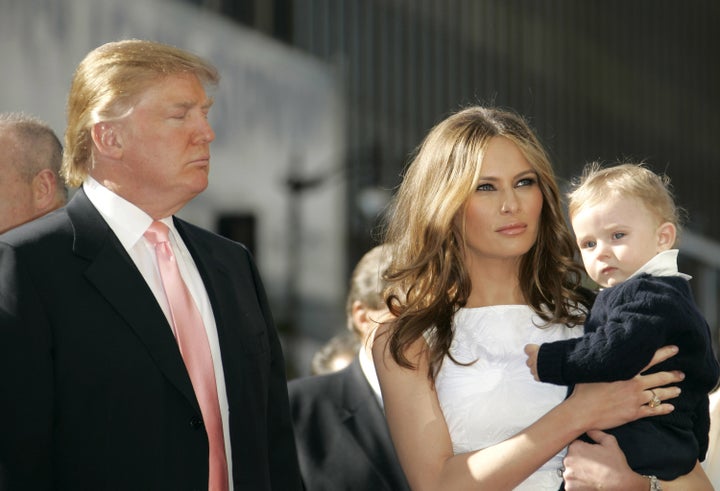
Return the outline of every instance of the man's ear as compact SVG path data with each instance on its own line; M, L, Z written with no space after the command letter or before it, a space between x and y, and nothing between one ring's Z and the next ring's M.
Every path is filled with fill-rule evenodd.
M367 333L369 329L370 322L369 324L368 310L364 304L358 300L355 300L352 305L351 312L353 326L356 331L364 338Z
M666 250L672 249L675 244L676 240L677 230L675 225L669 222L665 222L658 227L657 232L657 239L658 253Z
M109 158L118 159L122 156L122 136L117 125L109 122L101 122L93 125L91 132L91 136L94 144L100 154Z
M56 207L58 189L59 183L54 173L49 169L43 169L34 176L32 182L33 201L35 209L40 215L50 211Z

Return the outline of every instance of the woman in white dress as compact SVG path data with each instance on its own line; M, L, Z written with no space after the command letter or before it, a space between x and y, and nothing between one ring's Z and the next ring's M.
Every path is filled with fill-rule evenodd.
M566 388L535 382L525 364L524 345L580 335L590 297L580 287L581 269L574 259L574 244L563 217L557 185L547 155L523 119L509 111L472 107L451 116L431 130L408 168L389 217L386 240L392 246L389 305L396 318L378 330L373 352L392 438L411 487L415 490L556 490L561 486L564 469L568 489L620 489L626 491L651 489L651 481L631 471L618 448L601 433L592 433L604 443L581 451L591 459L567 459L563 468L566 446L586 431L613 427L638 418L668 413L674 408L666 402L651 408L652 392L663 401L678 396L677 387L658 388L681 380L679 373L663 372L614 383L578 385L566 400ZM671 483L660 483L663 489L712 489L699 465L693 472ZM674 354L672 346L658 350L653 364Z

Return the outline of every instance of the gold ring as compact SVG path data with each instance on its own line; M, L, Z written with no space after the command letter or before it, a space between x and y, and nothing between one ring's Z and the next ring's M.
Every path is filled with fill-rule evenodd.
M654 408L662 404L662 402L652 389L649 389L652 395L652 399L648 402L648 406L652 408Z

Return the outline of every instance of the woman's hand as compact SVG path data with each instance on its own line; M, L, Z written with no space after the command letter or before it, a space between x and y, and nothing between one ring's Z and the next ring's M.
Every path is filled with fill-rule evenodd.
M606 383L577 384L568 401L577 404L586 419L585 429L605 429L615 427L644 417L668 414L674 410L674 406L668 403L655 404L656 398L663 401L677 397L680 393L679 387L664 387L665 385L680 382L685 375L677 371L641 375L649 368L673 356L679 351L676 346L667 346L657 350L652 360L641 373L629 380Z
M566 490L571 491L603 490L608 491L631 491L635 490L646 491L649 487L649 481L630 469L624 455L613 436L598 430L594 430L587 433L597 444L588 443L578 440L572 443L563 462L565 468L563 475Z
M675 408L669 403L654 404L655 396L662 401L676 397L680 392L679 388L661 386L681 381L685 376L680 372L660 372L642 376L647 369L675 355L679 350L674 346L667 346L657 350L653 358L640 374L627 381L609 383L579 384L571 396L586 407L590 418L597 418L595 428L611 428L639 418L669 413ZM578 440L570 444L564 463L565 488L569 491L605 490L646 491L649 487L648 480L632 470L628 465L624 455L613 436L598 430L590 430L586 432L597 444L591 444ZM691 489L709 491L714 489L698 463L691 472L674 480L662 484L667 491ZM623 403L622 398L628 399Z
M615 491L647 491L649 487L649 480L631 470L616 440L613 436L601 431L595 430L587 433L598 444L592 444L577 440L570 445L566 456L563 462L565 467L563 474L565 482L565 489L569 491L588 491L592 490ZM699 463L695 467L689 474L680 476L672 481L661 481L663 489L667 491L712 491L713 487Z

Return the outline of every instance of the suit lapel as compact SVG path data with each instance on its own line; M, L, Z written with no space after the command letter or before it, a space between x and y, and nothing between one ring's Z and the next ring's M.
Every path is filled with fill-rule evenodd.
M383 411L378 403L372 390L363 373L357 357L348 368L343 389L343 410L347 411L348 417L344 422L372 463L382 476L392 476L391 482L387 482L388 489L397 490L407 488L389 433Z
M68 205L67 210L75 232L74 253L88 260L89 265L85 272L86 277L134 332L147 349L159 368L169 380L188 400L199 412L199 407L188 375L175 340L165 317L148 286L133 262L104 220L87 198L81 188Z
M243 403L243 399L247 394L243 387L244 381L242 375L248 371L244 365L246 358L238 355L238 351L230 348L243 346L249 341L242 336L248 336L246 321L253 318L244 305L243 298L237 296L238 288L225 264L233 264L232 260L218 257L218 251L213 249L205 234L196 233L197 228L175 217L174 222L193 259L200 274L210 301L218 335L227 396L230 407Z
M218 258L207 242L193 232L193 228L183 221L176 218L174 222L197 267L202 279L212 307L221 348L221 355L223 346L232 345L240 345L240 341L228 340L228 336L233 336L233 330L226 329L225 318L236 319L244 318L238 312L241 307L232 295L236 290L224 265Z

